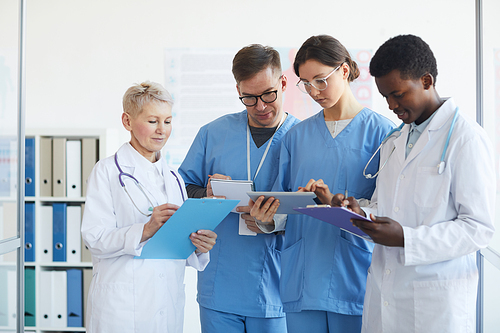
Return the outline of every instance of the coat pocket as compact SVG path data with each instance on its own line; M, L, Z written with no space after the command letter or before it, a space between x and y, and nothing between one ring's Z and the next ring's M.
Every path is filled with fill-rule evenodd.
M465 279L449 280L419 281L413 282L414 296L415 332L438 333L470 333L475 332L475 313L476 287L475 279L470 280Z
M89 332L126 332L134 329L135 325L134 320L135 316L134 311L134 291L133 283L108 283L106 284L95 284L94 288L91 292L91 298L89 298L90 308L90 325Z
M437 171L437 167L418 167L415 184L414 199L415 204L421 207L435 207L443 204L448 198L450 187L450 177L449 173L445 171L443 174L439 175Z
M299 300L301 298L304 287L305 256L302 241L301 239L282 252L281 259L282 269L280 283L280 291L282 302L291 302Z

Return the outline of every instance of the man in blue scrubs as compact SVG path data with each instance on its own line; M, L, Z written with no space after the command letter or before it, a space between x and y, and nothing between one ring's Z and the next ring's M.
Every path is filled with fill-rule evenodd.
M287 86L287 79L282 73L279 53L271 47L253 44L243 48L234 56L232 69L240 99L247 109L243 111L223 116L202 127L198 133L179 171L186 183L189 197L204 197L213 195L210 183L210 177L253 181L255 191L270 191L277 176L281 140L285 133L299 121L294 117L284 112L282 98ZM206 269L198 274L198 295L202 332L207 333L234 332L277 333L286 332L286 323L279 293L280 257L283 241L283 235L258 233L254 236L239 234L239 213L230 213L215 230L219 239L210 254L211 260ZM250 230L260 232L250 216L248 207L239 207L239 211L245 213L241 216L246 220Z

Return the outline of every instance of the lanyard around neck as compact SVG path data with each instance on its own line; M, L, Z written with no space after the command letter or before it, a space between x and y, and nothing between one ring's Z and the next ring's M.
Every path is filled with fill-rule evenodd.
M280 127L283 123L285 118L285 113L284 111L281 120L271 138L270 138L265 151L261 159L255 174L253 178L253 180L251 176L250 155L250 128L247 120L247 177L249 181L255 181L256 178L267 156L271 144L276 133Z

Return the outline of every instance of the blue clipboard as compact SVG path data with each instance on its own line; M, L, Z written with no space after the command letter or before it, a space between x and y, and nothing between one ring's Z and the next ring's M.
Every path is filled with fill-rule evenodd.
M321 207L293 208L298 212L312 217L331 224L336 226L343 230L369 241L373 242L370 236L365 233L360 229L354 226L350 221L352 219L358 219L367 221L372 222L371 220L353 212L343 207L331 207Z
M134 259L187 259L196 249L189 238L190 234L201 229L210 230L214 230L217 226L230 212L239 202L239 200L213 199L211 198L198 199L188 198L170 218L144 246L142 250L141 256L135 256Z

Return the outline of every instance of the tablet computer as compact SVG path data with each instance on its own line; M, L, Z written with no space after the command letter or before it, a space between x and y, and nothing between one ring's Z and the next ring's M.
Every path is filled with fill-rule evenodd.
M298 214L298 212L294 210L294 208L305 207L309 205L314 205L318 203L314 200L316 196L314 192L268 192L250 191L246 194L255 202L262 194L265 198L264 203L268 198L273 197L279 200L280 204L277 210L276 214Z

